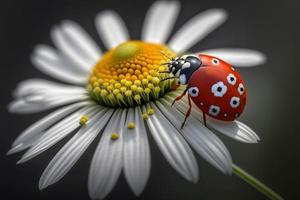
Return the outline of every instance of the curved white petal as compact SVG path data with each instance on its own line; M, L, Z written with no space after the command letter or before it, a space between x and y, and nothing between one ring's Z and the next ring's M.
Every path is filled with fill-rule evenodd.
M43 189L55 183L61 179L64 175L68 173L70 169L71 169L88 147L98 134L103 128L106 124L110 117L113 112L112 109L106 110L108 109L104 109L99 112L92 118L90 119L88 124L81 127L79 131L73 136L55 156L48 165L44 171L40 179L39 184L39 188Z
M150 152L147 134L142 117L142 115L138 107L133 108L129 108L128 111L125 125L127 126L129 122L134 122L136 126L134 129L129 129L125 127L123 135L123 140L124 144L123 151L124 159L123 157L124 173L127 181L131 188L137 197L141 192L142 192L147 182L149 176L150 170Z
M207 161L222 172L227 174L231 174L232 166L232 160L230 154L225 146L219 138L212 132L201 123L194 118L193 117L189 117L183 129L180 130L181 133L189 143L196 151L198 153ZM157 102L157 104L161 110L177 129L179 129L184 119L184 115L187 110L184 111L184 113L180 112L176 107L172 108L170 106L172 101L168 101L165 99L161 99L161 103Z
M70 103L87 100L88 98L87 92L84 88L80 87L66 85L40 79L31 79L24 81L19 84L14 92L14 95L17 99L10 103L8 107L9 111L13 113L26 114L30 113L34 113L46 110L57 106L64 105Z
M79 123L80 117L83 115L87 115L92 118L94 114L99 111L98 106L89 106L81 109L75 112L58 123L56 124L44 133L32 146L22 157L17 163L23 163L27 161L40 154L58 142L73 131L80 126Z
M246 125L236 120L231 122L224 122L215 120L207 116L207 123L208 127L212 128L217 131L240 142L249 143L256 143L260 140L256 133L250 128ZM178 109L182 112L186 112L188 108L186 100L184 98L183 102L179 101L174 104L174 107ZM202 112L200 111L195 111L195 109L192 109L191 117L195 118L197 120L202 123L203 123ZM171 101L173 99L170 99L168 95L166 98ZM196 108L196 105L193 104L193 107Z
M181 135L179 131L169 122L159 110L155 104L151 103L151 107L155 110L155 114L150 116L146 121L153 136L158 146L162 153L173 168L189 181L196 183L198 179L198 166L195 158L192 151L189 146ZM146 108L144 105L143 112L146 112Z
M12 144L12 149L7 153L9 154L16 153L25 149L32 145L42 134L45 130L63 118L67 115L84 106L88 104L90 102L80 102L78 103L72 104L68 106L63 107L49 114L36 122L23 131Z
M180 3L177 1L156 1L149 9L146 15L142 31L142 40L157 43L165 43L175 23L179 13L180 7Z
M91 67L93 67L97 60L95 57L99 59L101 54L99 49L95 50L95 44L93 45L94 47L91 48L90 44L94 43L91 38L87 35L81 27L74 22L68 21L64 21L61 26L54 26L51 31L51 37L56 47L68 58L74 62L83 69L84 69L88 72ZM93 50L97 51L98 52L90 54Z
M116 12L112 11L103 11L96 16L95 22L97 30L103 42L107 48L108 49L110 49L125 41L129 40L129 34L125 25L125 24L122 19Z
M31 56L31 60L35 67L44 73L50 76L59 80L73 84L79 84L81 85L86 83L87 79L88 73L83 71L77 70L74 67L74 65L67 63L67 62L63 56L59 54L56 50L49 46L45 45L37 45L34 50L33 54Z
M62 29L65 33L70 39L72 41L76 43L77 43L78 51L80 52L81 56L84 56L86 60L92 64L98 61L100 58L102 54L101 50L99 48L96 43L85 30L76 23L72 21L66 20L62 22ZM92 65L88 67L92 67L94 65Z
M176 52L184 52L188 50L190 48L197 43L211 32L221 25L226 19L227 15L225 11L221 9L210 9L208 10L203 12L197 15L191 19L178 30L172 37L168 45L168 46Z
M84 87L78 86L74 86L63 84L57 82L49 81L49 80L33 78L34 79L28 79L20 82L17 86L13 93L14 97L19 98L34 94L40 94L44 95L50 93L55 96L55 95L60 94L81 94L86 93L86 89Z
M115 184L121 172L123 159L122 153L123 147L123 134L125 126L126 113L126 109L119 109L113 115L106 127L103 133L99 143L93 157L90 169L89 176L88 184L89 194L92 199L103 199L111 191ZM120 138L116 140L112 140L110 135L114 132L119 134Z
M47 99L47 101L44 101L44 99L40 97L37 97L37 99L26 99L28 100L20 99L16 100L10 103L8 107L9 112L17 114L30 114L44 111L58 106L65 105L70 103L79 102L87 99L87 97L85 96L70 95L68 96L58 96L54 99Z
M251 67L264 64L267 60L266 56L262 53L258 51L249 49L229 48L219 48L221 49L216 49L206 50L199 53L204 54L215 56L229 63L235 67Z

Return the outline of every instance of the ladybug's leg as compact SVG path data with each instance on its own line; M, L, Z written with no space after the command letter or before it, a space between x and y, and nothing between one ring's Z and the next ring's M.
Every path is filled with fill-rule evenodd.
M170 71L159 71L159 73L170 73Z
M165 81L171 79L175 79L177 77L168 77L163 79L160 81Z
M181 126L181 130L183 128L187 119L191 113L191 110L192 106L190 97L188 94L188 99L189 107L187 112L186 112L184 121Z
M178 84L175 84L171 86L171 90L173 91L177 90L178 87L180 87L180 84L176 83Z
M181 99L186 95L187 89L188 88L186 88L181 95L176 97L172 103L171 106L173 106L175 102Z
M203 121L205 126L207 127L206 119L206 115L203 111Z

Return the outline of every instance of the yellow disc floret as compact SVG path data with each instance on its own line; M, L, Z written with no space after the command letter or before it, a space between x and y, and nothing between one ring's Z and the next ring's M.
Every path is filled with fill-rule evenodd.
M163 81L161 80L169 76L169 74L163 73L159 73L159 71L164 71L168 68L161 63L165 63L170 60L164 55L161 52L171 57L176 55L164 45L150 43L138 41L129 41L124 43L123 43L107 52L94 67L90 76L87 88L93 100L94 100L100 104L112 107L129 107L149 102L159 98L169 91L172 84L172 80Z

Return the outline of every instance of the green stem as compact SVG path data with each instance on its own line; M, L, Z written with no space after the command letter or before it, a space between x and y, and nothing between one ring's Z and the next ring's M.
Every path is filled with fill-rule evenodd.
M272 190L267 186L255 178L245 171L236 165L234 164L232 165L233 173L255 188L270 199L273 200L283 200L283 197L282 197L278 194Z

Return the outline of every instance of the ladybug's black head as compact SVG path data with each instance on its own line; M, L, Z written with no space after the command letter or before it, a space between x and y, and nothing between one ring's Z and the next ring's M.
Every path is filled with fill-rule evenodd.
M168 69L170 73L172 73L175 77L175 75L181 68L184 62L184 59L180 57L175 57L177 58L171 58L171 59L168 65Z
M195 71L200 67L202 63L199 57L198 57L194 55L182 55L184 56L173 58L172 58L168 65L168 69L170 73L172 73L175 77L179 78L180 84L186 84L193 73Z

